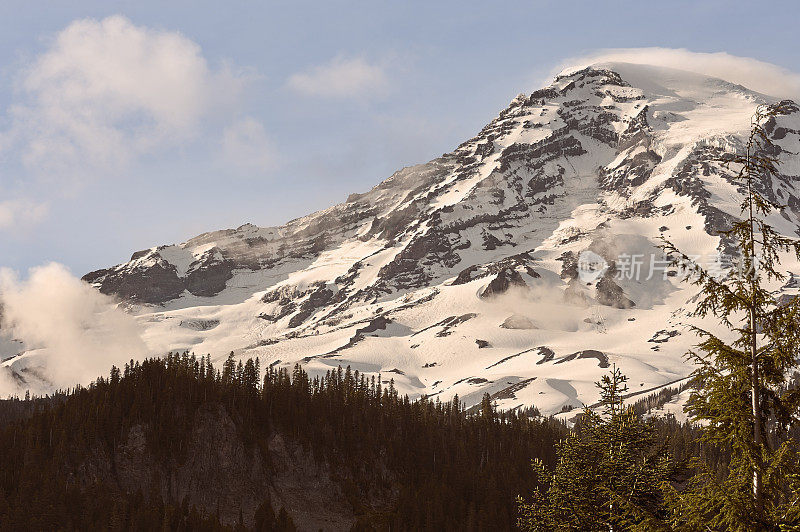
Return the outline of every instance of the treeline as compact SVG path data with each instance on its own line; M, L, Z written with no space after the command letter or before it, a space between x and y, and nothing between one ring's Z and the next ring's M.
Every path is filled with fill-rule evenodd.
M266 492L256 515L245 515L240 508L197 507L186 500L172 500L156 487L144 485L128 491L110 481L82 474L81 467L91 455L113 456L135 426L148 426L146 446L155 462L185 464L197 410L210 405L221 405L235 422L237 437L269 459L269 439L276 433L300 444L335 473L336 481L356 517L355 530L486 530L513 529L516 518L515 496L535 490L538 481L530 475L531 458L554 466L556 443L568 433L563 423L550 419L536 419L510 412L496 413L487 400L479 412L467 415L458 399L446 402L401 398L393 385L342 367L313 379L297 365L291 373L269 367L261 380L257 359L237 364L231 356L218 370L209 358L183 354L131 363L85 388L79 387L53 400L5 401L0 406L0 419L13 419L0 426L0 529L216 530L231 527L280 530L293 528L287 509L274 507ZM18 416L24 402L33 410Z

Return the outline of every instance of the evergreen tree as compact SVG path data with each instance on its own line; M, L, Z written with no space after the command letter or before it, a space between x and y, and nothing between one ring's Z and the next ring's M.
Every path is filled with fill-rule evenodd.
M490 396L488 393L484 393L480 405L480 409L481 417L486 420L491 422L495 416L495 410Z
M236 376L236 362L234 357L234 353L231 351L225 362L223 363L222 376L222 382L225 384L232 384L237 381Z
M730 452L730 465L720 475L698 459L695 464L699 471L683 494L674 494L674 523L683 530L778 530L790 524L792 504L787 498L798 458L787 430L796 423L800 396L788 383L800 353L800 308L798 299L789 302L777 300L769 288L786 277L778 270L781 253L792 253L800 259L800 241L779 235L767 221L770 213L783 209L765 197L779 168L776 154L783 151L770 140L769 132L775 125L775 117L797 108L784 101L779 105L759 107L752 120L751 132L743 154L727 155L721 160L724 166L737 172L738 184L744 189L745 197L741 205L742 219L722 233L722 238L735 243L738 253L735 264L721 275L712 275L667 241L664 247L678 265L690 267L693 274L690 281L700 287L700 298L692 315L701 318L717 319L726 331L725 337L699 327L693 328L701 339L697 349L686 356L698 367L692 374L696 385L687 406L694 420L704 425L703 441Z
M627 388L626 377L615 367L610 374L603 377L597 384L600 389L602 414L587 408L579 418L574 431L558 445L556 469L551 473L539 459L533 462L538 479L547 486L546 491L536 490L529 503L518 497L520 516L517 524L522 530L537 531L573 530L578 531L607 531L618 530L645 531L668 530L665 500L665 485L674 468L663 444L659 444L653 420L644 420L629 407L624 406L622 397Z
M248 359L244 366L242 373L242 380L241 384L248 390L255 393L258 389L259 377L258 371L254 362L252 359Z
M237 363L234 379L237 384L242 384L243 382L243 378L244 366L241 360L239 360L238 365Z
M110 382L113 384L117 384L121 378L121 374L119 368L114 365L113 364L111 369L110 376Z

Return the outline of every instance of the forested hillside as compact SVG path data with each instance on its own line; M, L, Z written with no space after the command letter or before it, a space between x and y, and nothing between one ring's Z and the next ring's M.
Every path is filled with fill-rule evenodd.
M208 359L182 354L113 368L109 378L49 399L3 401L0 405L2 464L0 471L0 529L136 529L209 530L239 527L262 530L301 529L484 530L512 529L516 518L515 496L536 488L529 464L534 457L554 465L556 443L567 433L563 423L550 419L538 420L513 413L496 414L487 399L480 410L467 414L455 402L411 401L398 395L393 386L342 368L313 380L299 367L291 374L269 368L260 383L257 360L237 365L230 359L217 371Z

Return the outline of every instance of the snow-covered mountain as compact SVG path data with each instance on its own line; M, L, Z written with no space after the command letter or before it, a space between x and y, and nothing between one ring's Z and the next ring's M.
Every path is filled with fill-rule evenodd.
M470 406L488 391L502 409L534 404L546 414L597 400L594 383L612 362L630 376L631 392L645 392L685 378L691 370L682 357L695 338L683 328L686 304L694 293L660 262L658 237L666 237L691 254L708 259L731 250L718 235L739 214L740 192L729 171L717 162L723 153L741 149L756 105L779 101L723 80L666 68L610 62L559 75L550 86L518 97L474 137L431 162L402 169L364 194L352 194L346 202L275 228L250 225L203 234L178 245L160 246L134 253L129 262L87 274L84 279L104 293L118 295L144 328L144 338L153 353L183 349L224 359L231 350L239 357L259 357L263 366L291 366L299 362L312 374L345 365L393 381L401 393L449 398L456 393ZM800 108L789 102L792 112L768 124L773 139L780 148L781 174L762 187L766 195L789 207L773 221L784 234L800 235ZM579 273L579 257L592 256L609 266L594 278ZM796 262L785 262L787 270L800 272Z

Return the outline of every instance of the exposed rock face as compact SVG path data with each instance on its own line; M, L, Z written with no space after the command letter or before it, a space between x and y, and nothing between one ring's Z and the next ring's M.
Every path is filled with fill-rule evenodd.
M652 141L652 130L649 125L647 117L649 107L644 105L636 115L627 120L627 127L620 135L618 141L618 149L629 156L621 159L618 165L611 165L599 171L600 184L603 189L618 191L626 195L633 189L645 183L654 169L661 161L661 156L651 149Z
M259 449L244 442L235 424L221 405L203 407L196 413L185 461L181 463L165 462L156 458L147 444L148 426L138 425L131 428L125 440L114 448L113 457L103 446L96 446L88 461L76 465L75 476L79 481L108 483L130 493L158 486L164 500L179 504L185 500L207 514L219 513L222 522L234 527L241 513L246 526L253 526L252 519L258 506L269 497L276 511L284 506L299 528L305 530L347 530L355 521L355 516L340 487L332 478L336 475L322 462L316 461L302 446L285 439L279 432L273 435L265 456Z
M634 307L635 303L626 297L621 287L615 283L613 279L610 275L606 275L597 283L596 290L596 299L600 304L620 309L628 309Z
M134 253L130 263L113 268L95 271L85 275L82 280L97 285L101 292L144 303L161 303L178 297L186 290L196 296L213 296L225 289L227 281L233 277L233 271L237 266L236 261L225 259L217 248L213 248L192 262L187 272L179 275L178 268L163 257L158 250L147 250Z
M182 294L185 289L185 281L178 276L173 266L164 262L158 262L146 268L131 268L126 270L124 274L113 274L108 270L98 270L85 275L83 280L92 284L97 284L101 292L118 296L123 299L135 300L145 303L157 303L166 301L176 298Z
M214 263L205 265L189 272L185 279L185 285L187 290L194 295L199 296L213 296L221 292L225 288L227 281L233 277L233 270L236 264L232 261L225 260Z
M513 287L523 289L528 288L527 284L522 277L516 270L508 269L502 269L481 293L481 297L487 298L503 294L507 292Z
M467 283L473 280L473 276L478 270L477 266L470 266L459 273L458 277L450 284L455 285L459 285Z
M610 366L608 358L603 352L593 349L589 349L567 355L555 361L555 364L559 364L578 359L584 359L593 358L598 360L598 366L605 369Z

